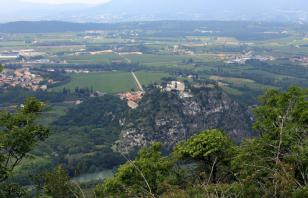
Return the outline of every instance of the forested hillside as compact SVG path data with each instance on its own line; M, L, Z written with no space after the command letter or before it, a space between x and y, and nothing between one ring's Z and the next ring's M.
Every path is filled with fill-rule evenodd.
M157 88L151 88L147 93L136 110L131 111L124 124L118 144L119 149L124 152L132 149L146 146L155 141L162 142L164 146L168 150L172 149L179 141L186 140L202 130L217 128L224 130L235 142L240 142L241 140L254 135L251 125L252 120L248 110L243 107L233 100L219 88L195 88L191 87L191 93L186 97L182 97L180 93L176 92L165 92Z
M44 169L49 169L59 164L66 168L70 176L74 177L88 173L96 173L102 170L110 170L126 161L119 152L123 152L128 154L133 157L140 148L148 146L154 141L162 142L165 151L170 152L175 147L178 142L185 140L205 129L213 129L218 128L222 130L237 143L243 139L255 135L251 127L251 116L248 110L229 97L224 91L217 87L207 88L190 88L191 92L188 98L182 97L180 92L167 92L153 86L149 86L145 95L139 103L138 109L129 109L125 100L122 100L117 96L106 94L104 96L88 98L79 105L72 105L71 108L62 113L62 116L54 117L48 111L44 114L47 118L41 118L41 123L49 123L49 126L53 132L49 138L38 146L32 153L37 160L26 162L18 172L14 180L27 185L33 183L28 178L29 173L35 175ZM58 111L63 111L61 107Z
M259 133L259 137L248 139L237 145L220 130L208 130L200 133L185 141L179 143L170 155L162 154L162 144L154 143L149 147L141 150L135 160L129 161L117 170L114 177L97 186L96 191L98 197L196 197L308 197L308 183L308 112L307 89L292 88L287 92L269 91L262 97L260 106L254 109L256 120L253 127Z

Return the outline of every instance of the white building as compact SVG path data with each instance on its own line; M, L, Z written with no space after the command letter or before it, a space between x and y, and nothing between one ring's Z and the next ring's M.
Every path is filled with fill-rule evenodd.
M184 92L185 90L185 84L183 82L175 81L171 81L171 82L167 84L166 89L166 91L175 91Z

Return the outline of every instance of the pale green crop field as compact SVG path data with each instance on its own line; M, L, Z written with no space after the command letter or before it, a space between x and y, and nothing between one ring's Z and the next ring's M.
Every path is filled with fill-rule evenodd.
M73 91L76 88L90 88L92 87L94 91L99 91L109 93L117 93L122 92L129 91L133 89L136 90L136 84L130 72L97 72L99 73L81 74L71 74L71 81L67 84L57 87L53 88L52 91L61 91L65 88ZM146 86L153 83L160 83L162 78L170 76L168 73L160 72L139 71L135 73L137 77L140 81L143 86Z
M78 87L79 88L90 88L92 87L94 91L99 91L109 93L117 93L122 92L129 91L132 89L136 89L135 81L134 80L130 72L99 72L99 73L79 74L71 74L71 82L65 85L52 89L52 90L57 91L62 91L64 87L65 88L73 90Z
M160 72L151 72L145 71L141 71L139 72L135 72L136 75L142 85L148 85L156 82L157 83L161 83L161 80L162 78L170 76L168 73Z
M113 53L106 53L106 54L88 55L70 56L65 56L60 59L65 60L69 63L74 64L78 64L82 63L87 64L98 64L109 63L112 61L123 61L123 58L118 55L119 54Z

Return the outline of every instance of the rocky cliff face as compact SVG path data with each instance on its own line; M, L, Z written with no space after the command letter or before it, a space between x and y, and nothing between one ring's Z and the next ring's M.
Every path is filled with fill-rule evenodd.
M177 92L168 92L158 89L154 89L148 92L140 103L139 107L135 110L131 111L129 117L125 122L121 133L119 142L117 144L117 149L123 152L131 151L148 145L152 142L159 141L163 143L167 149L171 149L179 142L187 139L193 135L204 130L216 128L223 130L234 140L238 142L244 138L251 135L251 117L246 109L242 107L236 102L231 99L227 94L216 88L193 88L189 94L181 94Z

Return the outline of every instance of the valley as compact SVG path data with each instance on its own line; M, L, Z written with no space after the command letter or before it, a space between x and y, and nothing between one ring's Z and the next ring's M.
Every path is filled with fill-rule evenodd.
M308 25L304 24L237 21L224 22L220 21L169 21L135 22L104 24L86 23L82 24L51 21L47 22L23 22L0 25L0 64L4 65L4 69L0 76L0 109L14 112L24 105L25 99L33 95L46 105L37 122L51 129L52 133L31 152L31 158L25 160L14 172L11 181L27 186L35 184L28 176L34 176L45 170L50 170L60 164L68 171L68 175L81 184L84 189L92 189L104 179L112 176L115 170L129 159L133 159L141 148L149 146L154 142L161 142L164 154L171 153L178 143L188 140L204 130L221 129L237 146L247 138L259 136L252 126L255 120L251 110L260 104L259 97L270 89L285 91L294 86L308 88ZM52 25L53 29L43 28Z

